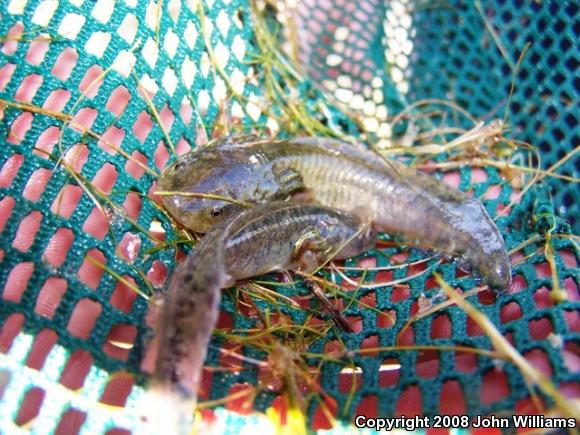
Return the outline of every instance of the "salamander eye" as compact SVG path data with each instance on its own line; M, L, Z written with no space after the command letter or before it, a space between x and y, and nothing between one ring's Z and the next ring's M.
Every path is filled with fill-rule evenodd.
M215 217L219 217L221 215L222 211L221 209L217 207L213 207L212 210L212 216Z

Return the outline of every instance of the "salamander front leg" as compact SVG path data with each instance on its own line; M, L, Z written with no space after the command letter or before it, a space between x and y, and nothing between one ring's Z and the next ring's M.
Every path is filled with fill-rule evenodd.
M320 258L322 258L332 250L332 247L325 238L321 236L317 230L311 230L298 239L294 246L293 255L293 262L297 269L307 274L315 271L319 266Z
M314 230L308 232L296 242L294 249L294 264L298 274L302 276L305 284L320 301L339 329L345 332L354 332L343 316L332 304L318 284L309 278L310 274L317 270L320 264L320 258L325 258L331 251L332 247L325 238L320 235L318 231Z

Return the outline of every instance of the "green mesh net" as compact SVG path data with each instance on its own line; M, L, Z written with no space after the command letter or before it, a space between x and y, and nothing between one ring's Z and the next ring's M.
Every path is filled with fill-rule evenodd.
M283 110L270 104L267 74L271 72L257 37L257 22L246 0L164 1L5 0L0 2L0 136L4 144L0 149L0 428L7 433L141 433L140 401L154 357L147 297L162 289L176 261L175 241L179 236L154 195L157 175L169 160L204 142L223 121L223 112L243 130L253 129L265 135L293 133L282 129ZM304 288L280 285L274 289L292 303L274 303L241 288L225 292L218 330L210 347L200 399L217 405L203 409L204 425L237 433L242 427L276 431L275 408L283 420L290 420L280 378L292 374L311 429L349 424L355 415L538 413L555 404L535 386L528 386L517 367L499 358L457 350L457 345L492 350L490 338L458 307L444 308L431 315L419 316L445 299L432 273L437 270L450 285L466 292L476 288L478 282L451 263L442 264L421 251L396 247L386 238L378 249L322 273L346 291L336 299L357 332L344 335L332 329L311 336L283 332L243 346L226 333L255 328L261 312L280 325L306 325L315 330L323 323L319 307ZM278 5L279 22L293 14L302 68L313 80L299 80L298 93L288 97L329 131L370 139L383 148L409 140L414 125L406 122L393 129L392 118L414 102L427 99L452 101L473 117L489 121L505 114L514 71L514 90L509 106L510 136L538 145L543 169L560 162L558 173L578 178L577 72L578 6L572 2L486 2L485 7L465 2L329 2L308 0L286 9ZM569 222L578 227L578 188L566 179L549 176L534 185L508 213L500 214L518 192L500 168L466 166L445 171L444 179L482 199L513 252L514 288L505 294L476 293L468 299L489 318L523 356L551 378L565 396L580 398L578 271L579 255ZM454 119L455 125L472 128L468 118L451 109L433 119ZM568 300L555 305L549 292L562 288ZM273 355L289 355L286 373ZM277 94L289 91L279 74ZM517 61L528 41L532 43L519 67ZM347 106L349 117L336 109ZM538 410L534 397L546 408Z

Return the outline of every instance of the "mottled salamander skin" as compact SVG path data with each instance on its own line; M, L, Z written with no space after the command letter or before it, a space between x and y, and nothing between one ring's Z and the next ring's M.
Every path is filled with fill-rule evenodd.
M184 398L191 398L195 396L199 386L202 366L206 356L208 344L218 316L222 289L228 280L223 259L224 240L222 235L214 234L211 244L209 239L204 243L203 249L196 249L175 269L164 297L159 324L159 349L154 378L154 382L161 384Z
M319 206L276 202L248 209L232 219L217 225L201 241L195 249L176 269L172 277L163 306L159 329L159 349L154 378L154 383L194 403L209 342L218 316L221 290L236 281L276 270L304 268L319 264L334 254L336 259L344 259L366 251L375 245L376 234L372 228L348 213Z
M227 140L189 153L167 168L159 178L160 189L185 192L212 193L253 203L285 198L307 189L312 200L322 205L343 209L374 221L373 225L377 230L401 235L406 244L428 248L446 255L460 258L463 263L475 270L493 290L507 290L511 284L511 267L502 236L480 202L438 180L395 162L388 162L363 147L327 138L300 138L278 141L259 140L253 136L237 140ZM192 230L204 232L226 217L239 212L240 206L223 201L170 196L163 199L166 207L177 220Z
M294 270L299 268L305 270L317 266L332 255L334 259L345 259L362 253L375 246L376 232L366 223L346 212L322 206L284 202L276 202L254 207L246 211L227 225L225 259L227 273L230 277L230 283L276 270Z

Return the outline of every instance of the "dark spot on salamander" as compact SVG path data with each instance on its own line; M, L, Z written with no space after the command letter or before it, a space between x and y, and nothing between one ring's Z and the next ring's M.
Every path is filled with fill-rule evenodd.
M177 384L179 381L179 379L175 369L174 368L171 370L170 379L172 384Z
M186 314L189 314L194 311L194 310L196 306L196 301L191 298L182 301L182 305L180 309L180 311Z

